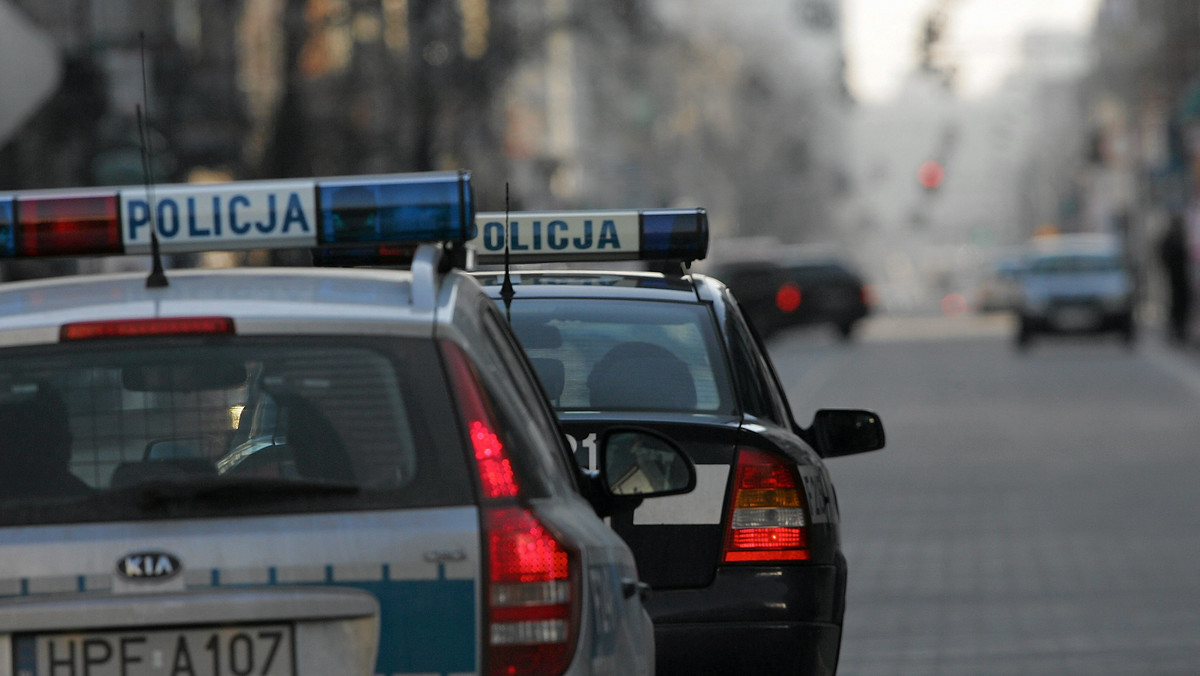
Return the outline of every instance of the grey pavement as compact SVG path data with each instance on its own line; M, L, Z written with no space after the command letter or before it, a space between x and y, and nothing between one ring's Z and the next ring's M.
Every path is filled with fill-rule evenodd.
M828 461L839 495L850 576L840 674L845 676L999 674L1200 674L1200 373L1200 353L1170 348L1151 332L1130 352L1113 340L1050 340L1018 355L1002 318L968 321L877 321L856 344L841 345L817 332L800 332L771 341L771 351L801 423L819 406L863 406L880 412L890 439L884 451Z

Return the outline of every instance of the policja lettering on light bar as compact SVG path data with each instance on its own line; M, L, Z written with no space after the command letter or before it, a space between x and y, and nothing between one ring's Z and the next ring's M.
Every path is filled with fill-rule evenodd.
M549 262L624 260L657 260L676 259L689 262L705 257L708 239L707 219L705 209L648 209L642 210L551 211L506 213L502 212L481 213L476 216L477 236L467 244L475 246L479 263L496 264L504 262L506 241L511 262L515 264Z
M568 256L591 260L611 254L617 257L626 257L639 251L640 218L637 211L604 212L526 212L508 215L507 228L504 213L489 213L476 215L478 235L471 243L476 245L482 257L492 254L503 255L505 246L505 230L510 233L509 254L525 258L546 253L558 261Z
M291 181L275 183L216 186L179 186L163 187L154 191L155 218L151 219L151 208L145 190L122 190L121 195L125 249L129 253L146 253L150 251L150 228L153 221L160 241L172 243L211 241L240 248L264 247L268 241L272 247L310 247L316 244L314 185L312 181Z

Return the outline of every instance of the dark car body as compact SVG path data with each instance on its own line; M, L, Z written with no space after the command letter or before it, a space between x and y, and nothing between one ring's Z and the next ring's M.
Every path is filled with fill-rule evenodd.
M540 375L582 466L595 470L594 443L612 425L641 426L661 432L684 449L696 466L696 489L686 495L647 499L636 510L614 513L609 522L634 551L640 573L653 590L645 604L655 623L658 674L835 674L845 605L847 562L841 550L839 504L822 458L877 449L883 445L882 423L869 411L821 411L809 429L796 425L768 354L727 286L711 276L623 272L523 272L510 276L514 291L512 303L502 301L504 274L476 273L489 293L501 305ZM804 551L748 552L733 544L751 513L783 523L803 509ZM746 476L767 465L780 474L781 486L792 480L801 505L757 512L743 508L753 485ZM628 359L618 383L608 382L605 365L618 352Z
M783 256L723 262L708 268L707 272L725 282L742 304L750 320L764 336L798 326L831 326L843 340L851 338L859 322L870 314L871 309L869 288L859 273L847 261L835 256L822 255L818 256Z

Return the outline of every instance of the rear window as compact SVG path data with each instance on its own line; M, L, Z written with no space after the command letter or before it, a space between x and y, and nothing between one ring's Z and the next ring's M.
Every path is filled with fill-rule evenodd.
M453 410L432 342L418 339L311 339L289 336L119 341L88 341L2 352L0 364L0 523L300 511L470 502L471 490L459 434L454 433Z
M513 303L510 314L514 329L557 410L629 410L733 413L735 408L727 369L713 315L706 305L686 303L585 298L581 299L523 299Z

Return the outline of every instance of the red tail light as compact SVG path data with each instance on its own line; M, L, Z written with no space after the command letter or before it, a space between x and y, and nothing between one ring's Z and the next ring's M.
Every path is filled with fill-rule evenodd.
M874 286L868 284L860 285L859 294L863 304L868 307L873 307L876 303L876 295Z
M738 451L729 518L727 524L723 555L723 562L760 562L805 560L809 558L807 544L808 508L803 488L795 464L758 450L743 448Z
M794 282L789 281L783 284L777 291L775 297L775 303L778 309L785 313L791 313L797 310L801 305L803 298L802 292L799 286Z
M71 340L176 335L219 334L234 334L233 319L226 317L180 317L178 318L156 318L125 320L115 320L71 323L63 325L60 330L60 341Z
M466 420L483 496L482 517L487 553L486 673L492 676L560 674L570 666L580 622L579 554L531 511L517 503L521 488L502 440L496 433L496 419L475 371L459 346L443 341L443 352L447 359L458 401Z
M489 571L488 626L489 630L488 673L493 675L544 674L560 674L569 666L573 653L579 613L578 592L574 581L578 578L571 553L554 533L547 529L530 511L518 506L485 508Z

